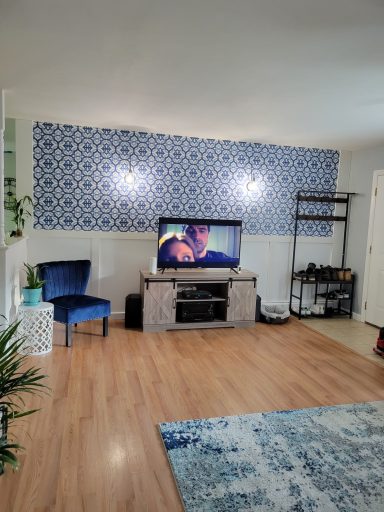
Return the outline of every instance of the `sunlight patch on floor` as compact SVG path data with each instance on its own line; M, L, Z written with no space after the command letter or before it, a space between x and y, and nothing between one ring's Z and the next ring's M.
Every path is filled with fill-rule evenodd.
M334 318L326 319L310 319L301 320L309 327L339 342L384 367L384 359L373 352L373 347L376 346L376 342L378 337L379 329L368 324L351 319Z

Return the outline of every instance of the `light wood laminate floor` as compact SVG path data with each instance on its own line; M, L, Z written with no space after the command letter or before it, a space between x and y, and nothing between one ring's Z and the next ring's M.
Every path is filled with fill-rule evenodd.
M287 324L278 326L258 324L248 329L195 330L152 333L124 329L120 321L111 322L110 336L105 339L100 336L101 326L99 322L80 324L73 337L73 349L57 346L49 355L33 357L34 364L41 366L50 377L51 397L29 401L29 405L41 406L41 411L26 419L18 439L27 449L21 456L22 467L18 473L7 472L0 480L0 512L97 511L163 511L170 512L182 510L177 491L157 429L158 422L347 403L384 399L384 368L307 327L304 323L291 319ZM59 325L55 330L55 341L63 344L64 330Z

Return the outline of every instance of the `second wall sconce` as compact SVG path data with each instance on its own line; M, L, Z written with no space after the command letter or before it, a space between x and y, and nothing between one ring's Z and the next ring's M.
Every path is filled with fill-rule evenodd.
M128 185L133 185L135 180L135 179L132 167L130 161L128 165L129 166L128 171L125 173L124 180Z
M256 179L255 178L253 173L251 173L251 178L249 182L247 184L247 190L251 192L257 192L259 189L259 185Z

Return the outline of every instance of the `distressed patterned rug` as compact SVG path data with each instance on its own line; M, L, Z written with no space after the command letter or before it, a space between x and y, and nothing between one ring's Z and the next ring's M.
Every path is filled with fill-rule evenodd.
M160 424L160 431L186 511L191 512L229 511L320 512L333 511L356 512L384 512L384 401L347 405L196 420Z

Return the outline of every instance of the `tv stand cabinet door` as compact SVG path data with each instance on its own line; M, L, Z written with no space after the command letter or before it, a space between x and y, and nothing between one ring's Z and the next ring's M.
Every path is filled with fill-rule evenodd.
M174 283L168 282L154 282L148 281L148 288L145 284L144 291L143 324L165 324L174 323L176 316Z
M256 284L254 280L250 281L240 281L232 280L232 287L229 285L228 295L227 321L255 321L257 291L256 290Z

